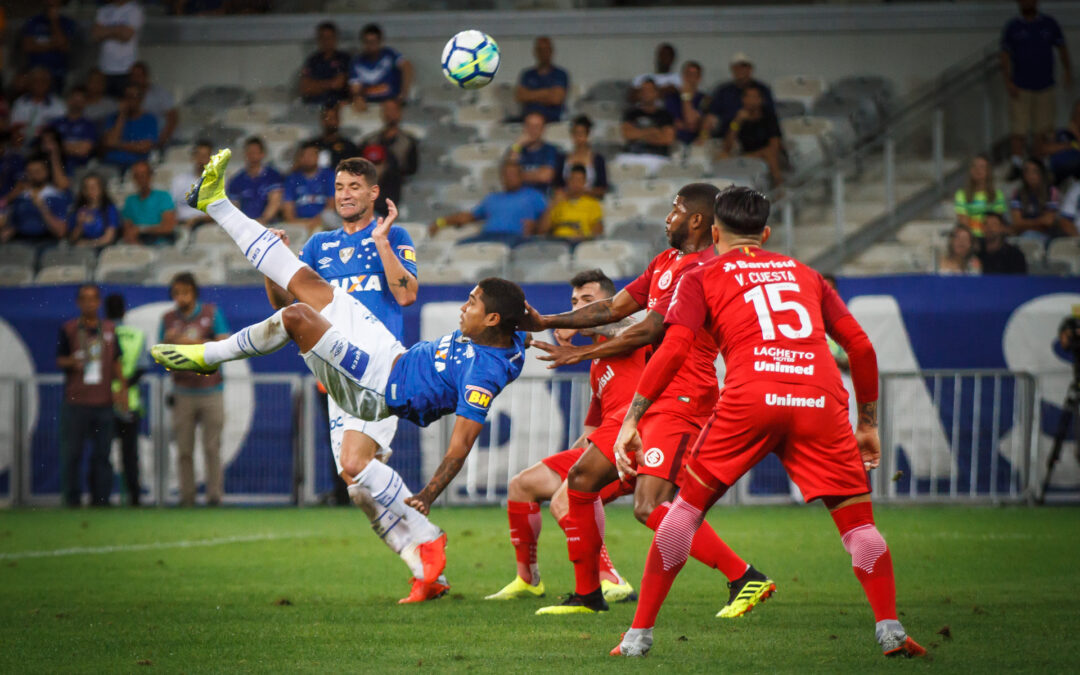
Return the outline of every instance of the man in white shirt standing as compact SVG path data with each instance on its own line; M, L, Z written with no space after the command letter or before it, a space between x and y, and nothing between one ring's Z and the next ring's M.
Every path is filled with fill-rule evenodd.
M207 214L188 205L186 195L197 181L212 155L213 147L209 140L197 140L192 149L193 170L173 174L169 190L177 207L177 218L180 225L192 229L212 220Z
M121 97L132 67L137 59L137 49L140 32L144 22L143 8L134 0L113 0L97 10L92 31L92 39L101 44L98 66L107 78L107 90L110 96L117 98Z

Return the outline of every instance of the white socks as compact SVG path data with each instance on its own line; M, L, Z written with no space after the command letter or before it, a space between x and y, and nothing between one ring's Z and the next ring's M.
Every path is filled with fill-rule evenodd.
M419 512L406 504L404 500L412 495L399 474L390 467L376 459L372 459L361 473L354 479L369 490L375 502L382 506L393 514L402 518L412 534L412 539L417 542L426 542L434 540L441 535L441 531Z
M283 288L287 289L289 282L298 270L305 266L280 239L261 224L245 215L226 198L208 205L207 212L235 241L248 260L262 273Z
M418 553L418 545L412 541L413 537L406 521L402 518L395 515L373 500L370 491L361 484L352 484L347 487L352 502L361 508L370 520L373 532L395 553L399 555L416 578L423 578L424 574L422 561Z
M204 359L208 365L213 365L226 361L242 359L268 354L278 350L288 343L290 339L283 326L282 309L263 321L246 327L224 340L208 342L205 344Z

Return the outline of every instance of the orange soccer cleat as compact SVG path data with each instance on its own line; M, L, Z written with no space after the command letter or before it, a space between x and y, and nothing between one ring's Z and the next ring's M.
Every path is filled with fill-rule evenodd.
M408 596L399 600L397 604L407 604L427 601L437 599L447 594L450 589L450 587L444 576L440 576L435 582L429 584L420 579L413 577L409 578L412 586Z
M423 567L424 577L423 581L428 584L436 582L445 569L446 563L445 551L447 543L447 535L443 532L437 539L420 544L418 550Z

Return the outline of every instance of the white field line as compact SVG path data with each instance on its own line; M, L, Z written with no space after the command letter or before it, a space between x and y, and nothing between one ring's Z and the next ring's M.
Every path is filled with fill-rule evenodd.
M77 555L92 555L178 548L187 548L206 547L242 543L288 539L307 538L315 535L311 533L294 533L292 534L264 534L246 535L208 539L116 545L92 547L78 547L59 549L0 553L0 560L9 560L33 558L58 557Z

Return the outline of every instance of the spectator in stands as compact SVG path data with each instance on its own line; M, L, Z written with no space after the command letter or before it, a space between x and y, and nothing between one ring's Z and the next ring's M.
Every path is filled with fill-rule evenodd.
M100 69L95 67L88 72L84 85L86 90L85 116L100 127L104 125L105 121L118 110L117 101L108 95L106 91L106 77Z
M334 169L319 166L319 147L311 142L304 142L297 152L295 170L284 179L283 214L285 221L303 224L308 230L309 234L324 227L323 213L333 209L335 176Z
M766 162L774 185L779 186L783 180L782 166L783 162L783 150L781 144L781 131L775 113L765 107L762 93L754 86L747 86L743 92L743 106L729 124L723 139L722 150L723 157L734 154L737 146L739 156L758 158Z
M978 275L981 271L981 265L976 251L975 238L971 229L963 225L957 225L949 232L946 250L939 263L938 273L944 275Z
M522 124L522 134L511 146L506 155L506 159L521 166L524 184L547 194L554 183L561 154L557 147L544 141L545 120L544 115L538 112L531 112L526 115Z
M25 159L17 146L16 140L10 129L1 129L0 134L0 203L4 203L10 199L24 175Z
M982 237L982 224L985 214L991 212L1003 215L1007 212L1004 194L995 188L991 164L988 156L979 154L972 160L969 171L969 177L966 187L957 191L954 200L957 222L969 228L976 237Z
M13 128L22 134L24 145L29 145L45 127L65 114L64 100L52 93L51 75L48 69L39 65L28 73L28 92L16 99L11 111L10 121Z
M681 143L689 145L699 139L708 103L707 95L699 89L703 72L702 67L697 61L687 61L681 68L681 85L677 96L665 97L665 106L673 119L677 138Z
M82 177L80 188L74 206L68 216L67 237L74 245L98 248L111 244L118 239L121 225L120 215L107 191L104 180L96 173L88 173Z
M603 209L600 201L587 192L587 171L584 165L576 164L570 167L563 198L558 198L544 216L538 229L538 234L577 242L598 237L603 234Z
M602 199L608 190L606 163L603 156L593 151L589 138L593 123L587 115L579 115L572 120L571 127L572 150L566 155L560 155L560 162L556 170L556 185L560 188L564 187L571 168L576 164L585 167L587 192L597 199Z
M500 171L503 191L489 194L473 210L460 212L436 219L429 229L430 235L447 226L458 227L473 222L484 221L482 234L464 241L500 241L512 246L535 234L540 220L546 209L547 203L544 195L534 188L524 186L521 167L514 162L503 161Z
M5 242L13 238L38 243L51 243L63 238L67 229L66 218L70 203L70 197L67 192L59 189L51 180L48 160L43 155L30 157L25 166L26 179L23 187L9 203L6 226L0 232L0 242Z
M319 166L334 169L342 159L355 157L359 155L359 149L357 145L340 133L340 116L337 106L330 105L323 108L320 115L321 133L310 141L317 146L319 153Z
M226 189L228 197L237 205L243 213L265 225L276 219L281 209L283 186L283 179L280 173L269 164L264 164L266 151L264 142L258 136L251 136L244 143L245 168L234 175L227 183Z
M534 55L537 65L521 72L515 91L515 100L521 104L521 118L524 119L529 113L536 112L541 114L547 122L555 122L560 120L565 109L565 103L569 86L569 77L566 71L552 64L553 48L551 37L541 36L534 40Z
M67 113L53 122L52 126L60 135L63 152L67 159L68 168L73 171L83 168L87 165L94 154L99 136L98 125L86 115L86 88L80 85L72 88L67 97Z
M1032 151L1036 157L1044 158L1045 144L1053 130L1056 111L1053 55L1054 47L1058 49L1066 86L1071 86L1072 77L1070 60L1063 33L1057 21L1047 15L1039 13L1037 0L1018 0L1020 16L1012 18L1005 26L1002 33L1000 63L1009 97L1010 136L1011 160L1014 168L1010 180L1020 176L1028 135L1033 136Z
M407 59L394 49L383 45L383 32L377 24L367 24L360 31L361 51L352 61L350 69L349 84L354 106L358 110L365 110L368 103L377 103L392 99L404 102L410 92L413 78L413 66Z
M1080 98L1074 103L1068 123L1057 131L1052 142L1048 144L1046 151L1048 155L1048 164L1055 182L1059 186L1069 178L1080 179Z
M121 377L113 382L114 391L126 388L128 393L126 409L116 409L114 417L114 431L120 446L123 465L124 482L129 505L139 507L141 494L139 479L138 443L140 423L143 409L139 381L150 368L151 364L145 331L123 322L126 311L124 296L115 292L105 297L105 317L113 323L120 354Z
M98 66L106 78L106 92L115 98L122 98L132 67L137 59L137 52L139 37L144 21L144 14L141 5L133 0L112 0L97 9L91 34L94 41L100 43Z
M130 74L130 81L140 89L142 94L142 108L144 112L153 116L157 121L159 131L157 140L155 145L160 148L166 147L170 142L179 122L179 115L173 95L164 87L151 81L149 68L145 62L139 61L133 65Z
M675 137L674 123L671 116L663 106L657 86L652 80L645 79L637 89L637 104L626 111L622 117L621 131L625 144L623 151L617 158L620 163L634 163L645 164L650 170L654 170L667 162Z
M26 21L21 30L20 48L25 58L25 64L27 68L44 67L51 73L54 93L62 93L69 67L69 57L78 26L74 20L60 13L62 0L43 0L43 12L33 16Z
M68 192L72 186L69 176L71 169L67 158L64 152L60 135L54 128L48 127L42 130L35 142L31 146L32 154L41 155L45 157L48 163L52 183L61 191Z
M118 106L118 112L108 118L105 124L106 130L103 137L102 143L105 150L104 161L120 169L122 173L137 162L148 160L149 154L158 142L159 134L157 118L142 109L142 91L136 84L129 84L124 89L124 95Z
M173 431L178 447L178 472L181 506L193 506L195 502L194 449L196 428L201 425L205 470L205 487L207 503L212 506L220 504L224 493L224 481L220 451L221 436L224 425L223 379L220 370L208 377L189 372L172 371L174 390L172 414ZM159 332L159 342L173 344L199 344L228 337L229 328L222 313L214 304L200 302L198 284L192 274L184 272L176 275L170 283L169 293L176 306L163 316Z
M386 148L396 159L399 170L404 178L415 174L418 169L418 141L414 136L401 128L402 112L402 104L395 100L386 100L381 105L381 117L384 125L380 130L363 137L360 142L361 147L374 144L381 145Z
M373 209L378 216L384 217L388 214L387 199L400 206L402 183L402 177L397 165L396 159L384 146L376 144L364 146L359 155L371 162L376 167L376 183L379 188L379 194L374 203Z
M125 201L121 214L123 218L123 240L129 244L166 244L174 242L177 216L173 199L167 191L153 188L153 169L147 161L138 161L131 167L132 179L136 186L136 193L128 196Z
M197 181L213 153L213 144L207 140L199 140L194 144L191 154L193 165L190 171L174 173L169 190L177 210L177 218L180 225L192 229L213 220L207 214L188 205L186 201L186 194Z
M654 72L640 74L633 79L631 94L640 102L640 90L644 82L651 81L657 88L661 97L673 95L677 96L682 83L680 74L674 70L676 59L676 50L670 43L662 43L657 46L655 53L655 67Z
M114 324L99 317L101 302L100 290L93 284L82 284L77 291L78 317L64 323L59 330L56 365L65 375L64 395L60 419L61 483L65 504L70 507L80 507L82 490L81 469L83 452L87 441L92 444L89 481L93 506L108 506L113 482L113 470L109 458L113 433L114 407L126 411L128 392L123 380L121 357ZM113 380L121 381L120 387L114 392Z
M743 106L743 91L750 86L754 86L761 92L764 107L775 113L775 105L771 91L767 85L753 77L753 64L749 56L743 52L736 52L730 61L731 80L720 85L714 90L709 104L708 113L703 124L706 134L721 137L725 134L731 122Z
M1010 202L1011 218L1013 231L1022 237L1037 240L1045 244L1052 238L1064 236L1067 228L1073 235L1071 223L1063 223L1060 213L1060 196L1056 187L1050 185L1044 165L1038 159L1030 158L1023 163L1021 184L1014 193Z
M1006 237L1010 230L1001 216L995 213L987 213L984 222L984 230L983 245L978 255L982 271L984 275L999 274L1027 274L1027 264L1023 252L1017 247L1007 242Z
M338 49L338 28L333 22L327 21L319 24L316 29L316 39L317 51L311 54L306 60L301 71L300 82L300 93L304 103L324 106L332 106L348 98L348 77L351 59L348 53Z

